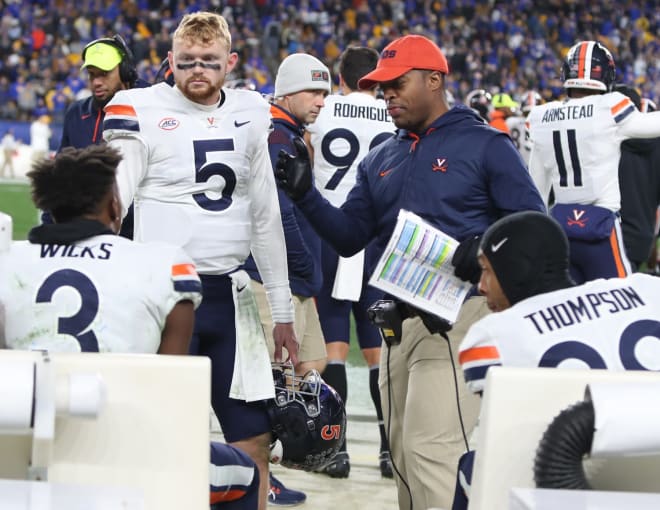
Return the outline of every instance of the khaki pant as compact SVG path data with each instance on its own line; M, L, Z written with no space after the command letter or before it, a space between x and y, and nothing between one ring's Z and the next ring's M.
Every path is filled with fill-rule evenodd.
M389 441L393 460L410 490L395 473L400 510L409 510L412 497L414 510L425 510L429 508L451 509L455 485L458 461L461 454L465 452L465 444L457 408L456 387L447 341L439 335L431 335L418 316L404 321L401 344L390 348L382 344L379 385L386 426L389 430ZM489 312L484 297L474 297L465 302L453 328L448 334L456 373L463 425L468 439L476 423L479 412L480 398L468 390L458 360L458 347L469 326Z
M294 308L295 314L294 327L299 346L298 362L304 362L320 360L327 358L325 343L319 320L315 302L313 297L305 297L293 295ZM265 290L262 284L252 279L251 284L257 303L260 317L266 336L271 362L274 358L273 323ZM287 360L288 352L283 348L283 360Z

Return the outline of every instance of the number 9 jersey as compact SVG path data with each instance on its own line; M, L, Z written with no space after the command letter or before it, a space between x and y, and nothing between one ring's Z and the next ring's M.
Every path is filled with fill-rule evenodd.
M509 309L486 316L471 327L461 344L459 358L468 385L473 392L483 391L487 369L496 365L526 367L592 368L616 370L660 370L660 278L640 273L624 278L598 279L581 285L533 296L518 303Z
M190 299L196 308L201 303L201 284L191 259L179 248L161 243L135 243L122 237L108 234L91 237L68 245L48 244L35 244L25 241L14 242L9 250L0 254L0 344L13 349L82 352L120 352L157 353L167 317L178 302Z
M322 195L335 207L341 206L355 183L358 164L371 149L393 134L396 129L387 111L385 102L366 93L354 92L345 95L330 95L325 100L325 105L315 122L307 127L314 152L314 165L315 185Z

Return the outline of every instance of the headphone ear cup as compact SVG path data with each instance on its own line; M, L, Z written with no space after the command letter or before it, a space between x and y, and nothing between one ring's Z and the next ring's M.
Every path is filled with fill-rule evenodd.
M112 38L116 47L118 48L122 56L122 60L119 66L119 72L120 78L123 83L127 83L131 88L138 78L137 70L135 66L134 57L132 52L124 40L119 34L115 34Z

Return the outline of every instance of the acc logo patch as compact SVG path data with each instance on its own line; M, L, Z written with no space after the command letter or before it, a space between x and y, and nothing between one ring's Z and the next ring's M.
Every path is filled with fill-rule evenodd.
M166 117L168 118L164 118L159 122L158 127L164 130L173 130L177 128L180 124L180 121L176 119L171 117Z

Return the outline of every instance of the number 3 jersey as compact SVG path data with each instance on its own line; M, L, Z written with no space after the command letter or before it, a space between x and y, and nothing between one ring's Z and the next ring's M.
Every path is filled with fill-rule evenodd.
M356 181L357 165L372 148L393 134L396 129L387 111L385 102L375 98L369 94L360 92L353 92L347 95L330 95L325 100L325 104L315 122L306 127L311 135L311 143L314 150L314 170L316 187L331 204L337 207L342 205Z
M69 245L33 244L26 241L14 242L9 251L0 254L0 313L0 326L4 322L4 328L0 328L0 341L3 334L6 345L14 349L41 349L57 351L82 351L156 353L159 347L161 335L167 316L179 301L190 300L197 306L201 301L201 284L191 259L179 248L161 243L140 244L114 235L98 235Z
M509 309L486 316L471 327L461 344L459 358L469 388L475 392L483 391L487 369L495 365L526 367L597 368L619 370L660 370L660 278L640 273L624 278L600 279L577 286L534 296L518 303Z

